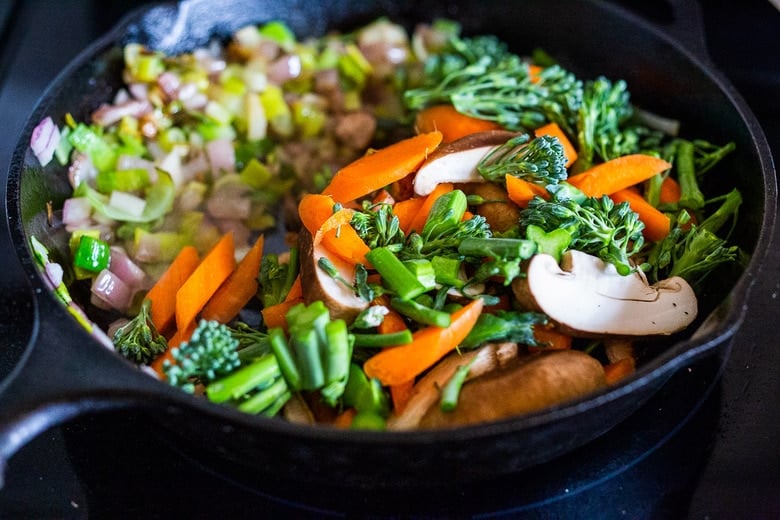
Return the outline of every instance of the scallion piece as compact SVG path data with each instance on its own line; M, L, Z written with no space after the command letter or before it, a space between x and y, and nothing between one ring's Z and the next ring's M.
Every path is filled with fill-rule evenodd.
M390 250L385 247L378 247L366 254L366 257L382 277L384 285L396 293L400 299L407 300L412 299L427 291L425 286L419 282L413 273L407 269L401 261Z
M413 320L425 324L445 328L449 326L451 321L450 314L426 306L412 300L403 300L395 297L391 299L391 305L395 310Z
M356 347L377 348L407 344L412 342L413 337L411 331L407 329L406 330L390 333L379 334L357 333L353 333L355 344Z

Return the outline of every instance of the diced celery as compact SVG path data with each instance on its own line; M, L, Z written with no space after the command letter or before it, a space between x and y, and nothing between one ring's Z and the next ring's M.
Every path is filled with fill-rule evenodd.
M270 85L261 94L261 103L265 112L268 122L273 130L282 137L289 137L294 133L294 128L292 116L290 108L284 98L282 89L275 85Z
M95 211L106 218L117 221L134 222L150 222L158 219L165 215L171 209L175 196L175 186L169 174L158 170L158 181L146 189L144 209L139 214L114 206L108 197L93 189L83 182L76 189L73 196L84 196L88 198Z
M327 116L323 110L318 107L315 103L311 102L304 97L297 100L292 104L293 120L300 133L301 137L306 138L314 137L321 134L327 120Z
M403 262L404 266L408 269L425 288L426 291L434 289L436 285L436 274L431 261L424 259L411 259Z
M271 179L272 175L268 167L263 164L253 157L240 173L240 177L243 182L255 189L260 189L266 186Z
M132 76L137 80L144 82L154 82L164 72L165 67L162 55L156 53L152 54L144 53L140 53L130 68Z
M130 192L141 190L150 184L150 180L148 170L144 168L134 168L136 169L102 171L98 173L95 180L97 189L104 193L109 194L115 190Z
M99 171L103 171L113 169L118 155L106 139L92 128L80 122L68 135L69 142L79 151L89 156L93 164Z
M355 85L362 88L366 81L368 75L370 75L373 69L371 65L355 44L348 44L345 48L346 53L339 57L338 68L342 75Z
M288 52L292 51L296 42L296 37L292 31L284 22L278 21L272 21L265 24L259 28L259 32L262 37L278 44L283 49Z
M233 113L217 101L211 100L207 104L204 110L206 115L216 122L222 125L229 125L233 118Z
M266 115L260 96L254 93L250 93L245 96L245 106L246 132L246 139L249 141L256 141L266 138L268 122Z

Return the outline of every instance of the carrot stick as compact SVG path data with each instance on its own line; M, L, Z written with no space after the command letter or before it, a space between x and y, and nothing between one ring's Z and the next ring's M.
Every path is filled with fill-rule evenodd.
M563 148L567 161L565 166L568 168L575 162L578 156L576 149L572 144L570 140L557 123L551 122L536 129L534 132L536 137L544 135L555 137L559 140Z
M394 384L389 387L390 390L391 400L393 404L394 413L398 414L402 413L411 398L412 397L415 383L414 378L404 383Z
M534 325L533 330L535 340L543 346L536 347L529 346L529 352L533 352L547 350L563 350L570 349L572 344L572 336L546 326Z
M390 393L395 413L400 413L405 407L412 395L412 390L414 386L414 378L408 381L390 386ZM402 331L408 328L402 316L391 308L378 327L378 332L381 334L392 333ZM389 308L389 302L387 296L380 297L377 303L382 304Z
M176 292L196 268L200 261L197 250L192 246L184 246L174 260L156 283L148 292L146 297L152 301L151 308L151 319L160 333L164 333L174 326L176 301L175 296Z
M333 421L332 425L338 428L348 429L351 425L354 418L357 412L355 408L347 408L340 413Z
M410 232L410 227L415 216L419 211L425 201L425 197L414 197L396 203L393 207L393 213L398 217L400 229L406 233Z
M590 197L599 197L605 194L608 195L642 182L670 168L671 164L666 161L649 155L639 154L633 154L620 157L597 165L582 173L569 177L568 182L578 188Z
M615 192L610 196L615 203L627 202L633 211L637 213L640 219L645 225L643 234L647 240L658 241L662 240L669 234L671 226L670 218L664 213L654 207L639 194L629 189L626 189Z
M476 322L483 308L483 302L480 298L472 301L451 315L451 325L447 328L443 328L432 326L421 329L414 333L412 343L383 350L366 361L364 365L364 371L368 377L376 377L383 385L388 386L403 384L413 379L430 367L449 352L455 349L471 330Z
M257 279L263 254L264 242L264 237L262 234L238 264L236 268L208 301L201 312L201 318L226 323L233 319L239 312L257 293L259 284Z
M351 225L351 220L355 210L343 209L333 212L335 202L331 197L323 195L306 194L299 204L299 215L303 224L314 236L314 246L318 245L322 241L326 248L335 255L352 264L361 263L366 264L365 254L369 252L368 247Z
M152 362L150 366L164 381L165 379L163 365L165 361L174 362L173 354L173 350L186 341L188 341L197 326L194 321L186 330L178 330L168 341L168 347L166 351Z
M220 286L234 270L236 266L233 237L232 231L221 237L217 243L206 255L195 270L179 289L176 294L176 325L179 330L187 330L196 319L198 314Z
M507 192L509 199L520 207L527 207L529 202L537 195L546 198L550 197L547 190L543 187L536 184L508 174L505 176Z
M633 373L635 370L635 362L633 358L629 357L618 360L613 363L608 364L604 366L605 378L608 385L617 383L617 382Z
M408 231L413 231L421 233L427 220L431 210L436 200L443 195L453 190L454 187L452 183L442 183L437 185L431 193L426 196L421 206L411 223Z
M681 195L681 189L679 183L673 178L668 176L663 179L661 184L659 196L659 204L669 204L679 202Z
M287 331L287 326L286 315L290 308L303 301L303 297L299 298L287 300L264 308L261 312L263 317L263 321L267 328L281 327Z
M284 299L285 302L289 301L298 300L302 300L303 296L301 278L300 274L298 274L295 279L288 292Z
M502 129L500 125L494 122L473 117L459 112L451 105L436 105L424 109L417 113L415 127L419 133L438 131L443 135L442 142L446 143L477 132Z
M403 140L364 156L344 167L336 173L330 183L321 193L332 196L335 201L343 203L359 198L399 180L418 169L420 165L439 145L443 136L439 131L421 134Z

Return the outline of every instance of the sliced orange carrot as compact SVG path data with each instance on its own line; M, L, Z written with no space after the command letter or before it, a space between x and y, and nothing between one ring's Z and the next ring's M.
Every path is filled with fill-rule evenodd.
M452 183L441 183L436 186L432 192L425 197L424 201L410 224L408 231L413 231L421 233L430 213L431 209L438 198L447 193L451 192L454 187Z
M548 135L557 138L563 147L564 153L567 159L566 168L570 167L576 160L578 156L576 149L572 144L570 140L557 123L551 122L536 129L534 132L536 136Z
M351 220L354 213L353 209L341 209L333 213L334 202L331 197L323 195L307 194L302 199L299 205L299 215L304 226L313 234L315 246L322 242L328 250L344 260L352 264L360 263L367 264L365 254L369 252L369 248L351 225Z
M394 414L401 414L409 402L413 394L415 382L413 379L406 382L393 385L389 387L390 390L391 400L393 404Z
M535 340L543 346L535 347L529 345L529 351L532 352L548 350L563 350L570 349L572 344L572 336L559 331L547 326L535 325L533 329Z
M640 194L629 189L626 189L615 192L610 196L615 203L627 202L633 211L637 213L640 219L645 225L643 234L647 240L658 241L662 240L669 234L671 227L671 221L669 217L646 201Z
M298 274L295 279L288 292L283 301L302 300L303 296L301 280L300 274Z
M405 139L366 155L349 164L336 173L330 183L321 193L332 196L335 201L343 203L354 200L391 184L405 177L418 169L427 156L435 150L442 141L442 133L435 131Z
M389 204L391 205L395 203L395 201L391 193L386 189L379 190L371 201L375 204Z
M163 368L164 361L174 362L173 354L173 350L189 339L197 326L194 321L187 329L181 330L177 330L175 334L168 341L168 347L166 351L152 362L150 366L163 380L165 380L165 376Z
M414 333L412 343L382 350L367 360L363 367L367 377L376 378L385 386L391 386L405 383L412 380L458 346L471 330L476 322L483 308L483 302L480 298L472 301L451 315L451 323L449 327L443 328L432 326L421 329Z
M633 154L620 157L597 165L581 173L568 178L568 182L583 191L587 196L598 197L611 194L644 181L670 168L671 164L662 159L648 155L640 154Z
M355 408L347 408L335 417L332 423L334 427L346 429L350 428L353 420L357 412Z
M663 180L661 184L659 196L659 204L671 204L679 201L681 196L681 188L677 180L667 175Z
M633 358L628 357L619 360L613 363L610 363L604 366L605 378L608 385L614 384L618 382L622 379L634 373L635 369L635 362Z
M235 269L209 300L201 311L201 318L226 323L236 317L241 309L246 306L257 293L259 285L257 280L263 254L264 238L262 234L238 264Z
M400 229L406 233L410 232L410 228L415 216L419 211L425 201L425 197L415 197L397 202L393 207L393 213L398 217Z
M537 65L533 64L529 64L529 76L532 83L538 83L540 79L539 77L540 73L544 70L544 67Z
M265 326L269 329L275 327L282 327L285 331L287 329L286 313L294 306L303 302L303 297L287 300L264 308L261 312Z
M500 125L492 121L477 118L458 112L451 104L430 106L418 112L415 122L415 126L418 132L423 133L437 131L443 134L442 142L450 142L460 138L477 132L502 129Z
M549 198L549 194L544 187L517 177L508 174L505 176L506 182L507 194L510 200L521 207L527 207L529 202L537 195L545 198Z
M184 246L171 264L145 296L152 301L150 312L152 321L160 333L164 335L174 327L175 321L175 311L176 303L175 296L178 289L192 273L200 262L199 254L194 246Z
M233 233L229 232L221 237L215 246L210 250L197 267L176 293L176 324L179 331L186 330L191 326L204 306L222 284L234 270L236 266Z

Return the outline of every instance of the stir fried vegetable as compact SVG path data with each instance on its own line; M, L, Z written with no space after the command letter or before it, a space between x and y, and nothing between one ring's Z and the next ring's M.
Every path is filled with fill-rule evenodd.
M628 378L639 362L630 343L680 333L697 320L696 288L721 265L741 261L743 253L728 241L742 198L737 190L710 196L699 183L734 147L721 145L666 132L633 105L624 80L577 78L558 63L517 55L495 36L462 37L456 23L442 21L417 27L412 34L384 18L351 33L301 40L281 21L241 29L226 43L171 57L133 43L124 47L126 87L85 121L45 119L34 133L33 151L44 166L54 159L67 168L74 195L64 203L62 222L70 237L71 257L55 263L42 243L33 239L34 254L60 300L89 329L92 306L115 318L112 346L132 363L151 366L169 384L246 413L284 416L291 398L306 404L314 421L341 427L380 429L468 423L541 409ZM87 286L94 296L85 313L69 296L68 286ZM493 394L521 373L524 385L513 387L509 404ZM614 360L614 337L630 342L626 356ZM482 407L476 399L497 400Z

